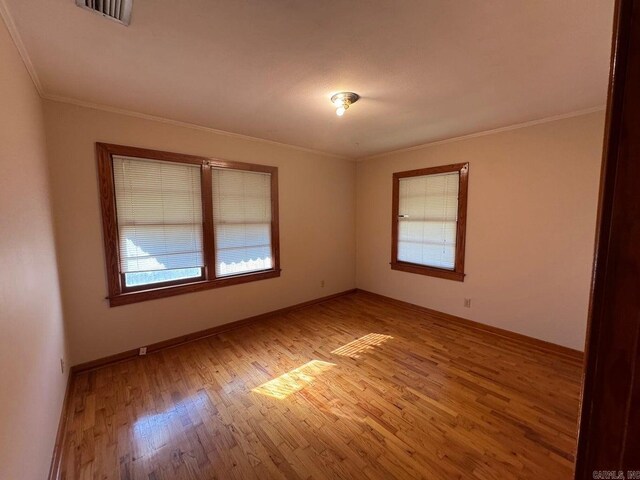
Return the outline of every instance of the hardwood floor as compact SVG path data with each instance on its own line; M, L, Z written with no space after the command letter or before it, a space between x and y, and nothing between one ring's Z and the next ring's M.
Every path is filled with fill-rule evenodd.
M446 322L359 292L283 315L237 330L78 375L72 386L62 460L62 478L69 479L367 479L419 478L438 479L569 479L572 474L582 365L566 357L530 348L522 343Z

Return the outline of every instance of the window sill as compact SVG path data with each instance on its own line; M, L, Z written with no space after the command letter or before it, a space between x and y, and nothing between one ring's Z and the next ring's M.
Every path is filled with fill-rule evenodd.
M432 267L424 266L402 262L390 262L391 269L401 271L417 274L447 279L462 282L464 281L465 274L464 273Z
M199 281L183 284L124 293L114 296L108 298L110 307L119 306L151 300L205 290L250 282L279 277L281 270L277 269L226 277L210 280Z

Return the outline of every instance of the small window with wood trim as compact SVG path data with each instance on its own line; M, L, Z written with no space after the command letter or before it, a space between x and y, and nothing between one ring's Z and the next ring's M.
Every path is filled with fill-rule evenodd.
M469 164L465 163L393 173L392 234L392 250L391 269L461 281L465 280L464 265L468 176Z
M110 304L113 306L279 276L279 253L277 168L138 148L98 143L97 152Z

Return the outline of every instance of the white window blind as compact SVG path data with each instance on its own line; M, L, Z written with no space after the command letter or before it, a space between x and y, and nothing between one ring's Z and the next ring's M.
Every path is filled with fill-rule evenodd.
M264 270L273 269L271 227L271 177L269 173L213 168L212 175L213 210L215 235L216 276L220 277Z
M203 258L202 207L200 169L199 165L114 156L113 161L120 254L120 268L125 277L125 284L129 287L198 277L202 276Z
M398 261L453 270L455 266L456 239L458 206L459 172L437 174L399 179L398 230Z

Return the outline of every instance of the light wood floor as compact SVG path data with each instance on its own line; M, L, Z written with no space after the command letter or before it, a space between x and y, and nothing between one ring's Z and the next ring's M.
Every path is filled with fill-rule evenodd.
M567 479L571 477L577 418L581 367L576 361L525 347L517 342L456 325L358 293L306 308L233 331L76 376L71 395L62 462L62 478L71 479L368 479L418 478L439 479Z

